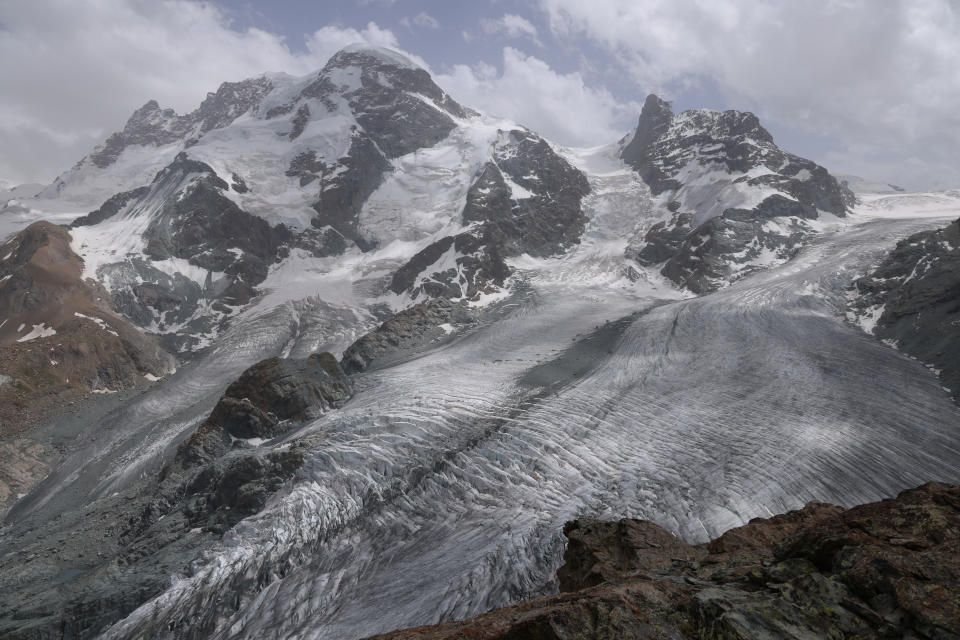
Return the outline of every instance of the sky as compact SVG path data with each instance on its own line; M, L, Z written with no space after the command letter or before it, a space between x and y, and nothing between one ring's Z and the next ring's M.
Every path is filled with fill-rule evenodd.
M676 111L691 108L735 109L755 112L782 148L824 164L830 171L891 182L913 190L960 188L960 0L409 0L0 0L0 183L50 182L122 125L133 111L151 98L182 113L191 111L220 84L276 70L298 75L316 72L339 47L363 41L401 51L429 70L437 83L462 104L524 124L558 144L593 147L619 139L634 127L644 98L651 91L671 101Z

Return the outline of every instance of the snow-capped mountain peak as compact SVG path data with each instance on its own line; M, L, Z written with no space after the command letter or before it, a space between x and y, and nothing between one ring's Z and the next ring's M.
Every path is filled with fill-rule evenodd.
M674 114L669 104L653 94L644 103L636 132L622 143L621 158L638 172L656 197L660 220L635 242L630 252L644 266L662 265L662 273L676 282L697 292L712 290L755 269L787 261L799 248L804 237L817 230L811 222L823 213L843 217L855 197L820 165L781 150L756 116L749 112L696 109Z

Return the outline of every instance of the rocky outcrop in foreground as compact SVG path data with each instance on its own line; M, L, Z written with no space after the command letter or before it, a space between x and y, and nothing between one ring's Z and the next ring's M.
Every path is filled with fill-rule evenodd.
M885 638L960 639L960 486L931 483L902 493L896 498L848 509L819 502L769 519L756 519L705 544L689 545L651 522L627 519L612 523L586 518L567 523L563 531L569 540L564 566L558 571L561 593L524 602L463 621L395 632L377 637L382 640L503 639L545 640L583 638L614 639L782 639Z
M960 299L960 219L945 228L918 233L898 243L896 247L873 272L854 282L858 296L853 303L853 313L869 326L873 322L872 331L876 336L895 345L900 350L935 368L956 401L960 402Z

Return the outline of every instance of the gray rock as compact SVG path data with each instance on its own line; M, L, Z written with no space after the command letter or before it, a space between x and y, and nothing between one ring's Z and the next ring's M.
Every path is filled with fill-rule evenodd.
M876 337L894 342L898 349L937 369L942 382L950 391L955 400L960 404L960 219L941 229L918 233L900 242L873 272L857 280L854 285L857 296L852 305L852 310L859 315L882 309L874 329Z
M211 130L226 126L259 104L260 100L272 89L272 85L266 78L260 77L237 82L224 82L215 93L209 93L196 111L182 116L178 115L171 109L161 109L155 100L150 100L133 114L121 131L114 133L87 158L96 166L104 169L113 164L122 152L130 145L159 146L183 140L190 131L198 130L201 136Z
M455 303L443 298L435 298L413 306L400 312L360 338L345 350L340 362L346 373L354 373L381 367L408 356L420 349L436 343L448 335L440 324L468 324L475 321L474 314L462 304Z

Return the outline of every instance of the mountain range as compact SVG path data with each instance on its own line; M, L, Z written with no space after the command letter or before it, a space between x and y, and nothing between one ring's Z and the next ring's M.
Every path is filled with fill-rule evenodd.
M0 195L0 447L8 461L0 471L0 636L14 638L359 638L404 627L456 620L557 591L568 520L642 518L693 544L817 499L851 507L930 481L960 482L958 278L960 191L918 194L845 176L781 149L753 113L699 109L677 113L657 95L647 96L634 131L586 150L559 146L524 126L462 106L406 57L386 49L355 44L336 53L320 71L301 77L275 73L223 84L188 115L147 102L122 127L49 185L24 185ZM915 623L903 606L857 600L857 625L898 616L916 637L945 638L960 631L953 621Z

